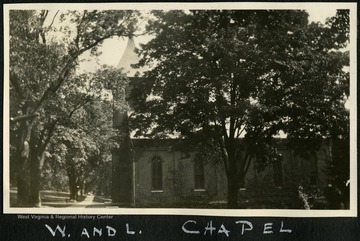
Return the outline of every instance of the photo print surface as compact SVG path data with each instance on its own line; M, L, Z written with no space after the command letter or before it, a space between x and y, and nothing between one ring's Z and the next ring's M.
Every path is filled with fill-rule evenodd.
M172 4L165 6L157 4L134 5L130 4L50 4L4 5L5 28L4 129L4 213L115 214L154 214L244 216L355 216L357 210L356 121L356 4L307 3L223 4Z

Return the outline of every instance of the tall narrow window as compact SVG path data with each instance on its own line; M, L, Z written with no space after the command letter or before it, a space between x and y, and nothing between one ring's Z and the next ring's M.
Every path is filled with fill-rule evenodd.
M274 176L274 185L278 187L281 187L283 183L283 178L282 165L282 161L280 157L279 159L275 160L273 164Z
M152 168L152 189L155 190L162 190L162 162L160 158L158 157L154 157L152 160L151 164Z
M204 176L204 164L201 158L195 158L194 163L194 171L195 189L205 189Z
M312 153L314 154L310 157L310 185L318 185L318 165L317 160L316 153Z
M243 177L240 182L240 190L242 191L246 190L246 183L244 177Z

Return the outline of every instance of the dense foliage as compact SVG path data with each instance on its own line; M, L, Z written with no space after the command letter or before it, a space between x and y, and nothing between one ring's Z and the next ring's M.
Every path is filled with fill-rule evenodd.
M191 142L200 143L223 161L228 179L228 206L234 209L237 205L237 193L251 161L257 160L256 166L260 169L280 157L273 143L273 137L278 135L281 131L285 133L293 146L309 150L318 148L323 140L345 137L349 126L348 111L345 106L349 91L349 74L344 67L349 65L349 52L341 50L348 44L349 30L348 11L340 11L324 25L320 23L308 23L308 15L305 11L285 10L253 11L196 10L188 12L178 11L154 11L155 20L150 21L147 28L156 37L143 46L139 53L142 58L138 66L149 65L152 69L145 73L145 80L134 89L143 91L143 95L137 95L135 110L132 116L132 126L139 136L162 137L176 135Z
M138 12L134 11L71 11L56 13L54 17L50 17L49 11L10 10L10 118L11 122L11 157L10 163L12 176L11 180L15 182L18 189L17 200L19 206L36 206L40 205L39 193L41 168L44 160L44 154L53 136L62 128L67 131L63 135L71 135L67 140L77 142L72 135L77 135L81 139L83 133L78 130L79 126L74 127L71 122L73 118L78 118L84 107L88 103L99 97L104 89L109 88L109 80L121 84L124 78L117 70L103 70L90 77L88 73L79 76L76 71L80 56L88 51L93 58L99 55L99 48L105 40L114 36L131 36L136 28ZM79 144L81 148L96 149L98 144L86 142ZM72 158L84 158L81 153L71 153ZM45 24L45 20L51 18L50 24ZM64 138L58 141L66 141L65 136Z

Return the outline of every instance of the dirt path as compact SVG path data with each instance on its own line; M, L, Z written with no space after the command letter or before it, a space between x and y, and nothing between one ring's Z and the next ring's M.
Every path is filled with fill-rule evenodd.
M84 201L78 203L78 204L85 205L85 206L93 204L94 201L93 201L95 197L94 195L88 195L84 200Z

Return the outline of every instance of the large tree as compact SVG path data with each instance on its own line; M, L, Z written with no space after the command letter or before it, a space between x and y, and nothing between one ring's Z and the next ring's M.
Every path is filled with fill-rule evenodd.
M17 199L19 206L40 206L39 192L40 182L40 171L44 152L56 128L58 116L49 106L56 106L55 101L63 101L56 96L60 89L74 74L81 55L88 52L95 58L99 53L98 49L105 40L117 36L132 36L136 28L138 12L129 10L117 11L99 11L95 10L89 11L68 11L55 14L54 19L50 19L50 24L44 24L50 15L49 11L11 10L9 14L10 44L10 110L11 132L11 161L12 171L16 173Z
M143 46L139 53L142 57L138 66L149 65L152 69L145 73L144 80L135 90L142 89L145 94L136 96L135 111L132 116L132 124L138 135L161 136L178 135L180 139L198 142L208 147L222 159L225 167L228 183L228 208L236 208L239 188L252 160L256 160L259 168L280 157L273 143L273 137L283 130L292 141L306 138L318 140L332 136L337 125L335 120L346 119L345 101L348 94L349 75L342 68L348 64L348 53L339 51L348 41L346 29L334 25L346 26L346 11L339 14L325 25L318 23L308 24L308 14L304 11L263 11L232 11L184 11L153 12L156 18L148 23L148 31L154 33L155 38Z
M112 128L112 113L115 104L110 95L113 89L124 90L127 82L126 77L120 70L106 66L94 73L85 73L80 75L76 75L61 87L56 95L58 99L51 108L56 125L56 129L47 151L47 168L61 169L65 171L68 177L69 188L70 192L70 199L75 199L79 190L84 190L85 186L83 184L87 182L94 182L103 176L109 174L99 172L104 165L109 165L110 154L112 149L116 147L118 140L121 136L116 129ZM126 108L125 103L117 102L117 108Z

